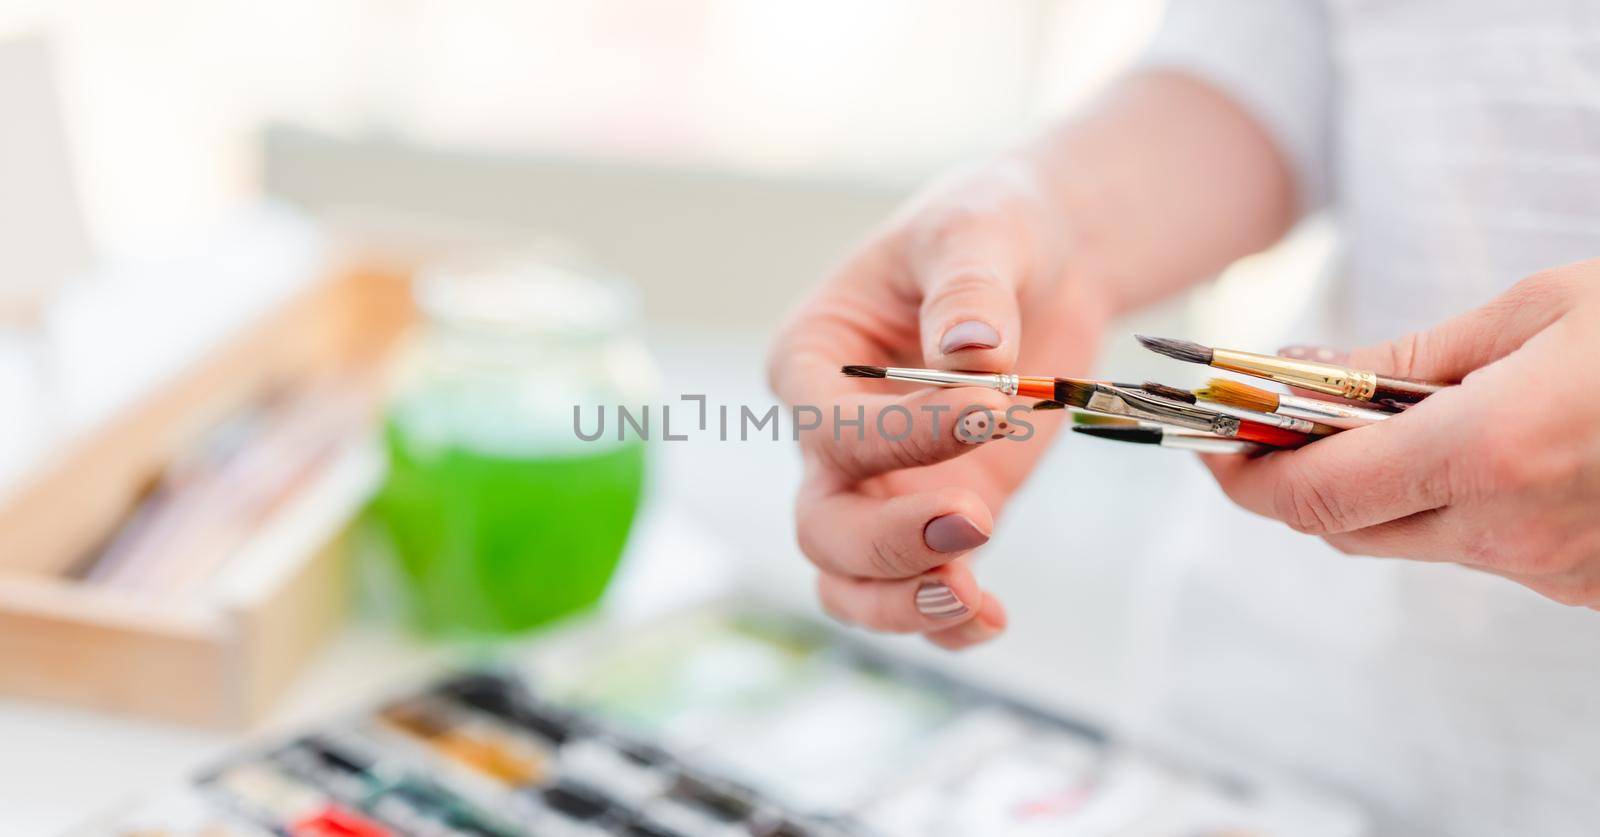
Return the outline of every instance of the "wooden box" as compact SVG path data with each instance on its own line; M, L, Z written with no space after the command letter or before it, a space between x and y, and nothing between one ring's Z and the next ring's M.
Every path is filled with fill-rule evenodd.
M66 573L117 528L152 477L197 434L268 387L338 370L360 387L381 388L383 361L413 317L408 286L400 274L350 270L307 288L90 434L80 437L0 502L0 694L49 700L212 727L240 727L261 716L298 667L343 615L348 584L339 542L351 516L358 512L382 473L381 456L370 444L346 452L272 513L244 550L230 560L207 595L173 603L79 583Z

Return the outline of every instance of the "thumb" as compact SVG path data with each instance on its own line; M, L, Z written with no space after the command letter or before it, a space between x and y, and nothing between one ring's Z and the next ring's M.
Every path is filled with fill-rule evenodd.
M926 365L937 368L1011 372L1016 362L1021 336L1021 320L1018 301L1019 280L1015 257L983 236L957 237L948 241L916 267L916 279L922 291L919 319L923 354Z
M1571 266L1529 276L1486 304L1455 317L1431 329L1408 334L1395 340L1354 350L1348 355L1347 365L1391 376L1441 382L1458 382L1472 372L1517 350L1524 342L1567 313L1576 298L1579 270Z

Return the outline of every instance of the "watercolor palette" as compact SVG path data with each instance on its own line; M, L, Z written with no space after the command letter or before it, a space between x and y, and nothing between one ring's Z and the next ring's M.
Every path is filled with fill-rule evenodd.
M500 668L459 674L317 730L238 756L199 775L193 785L128 813L106 832L125 834L275 834L354 837L400 834L491 836L496 835L886 835L1053 834L1096 835L1358 835L1362 822L1348 807L1298 787L1252 784L1184 768L1119 745L1092 725L1033 707L882 652L808 620L717 605L631 626L603 625L557 637L505 659Z

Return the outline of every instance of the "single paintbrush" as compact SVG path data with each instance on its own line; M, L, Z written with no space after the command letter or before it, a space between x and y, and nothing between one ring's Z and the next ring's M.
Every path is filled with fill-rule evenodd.
M1329 435L1338 431L1338 427L1306 418L1259 409L1239 404L1211 399L1207 406L1225 414L1274 426L1283 429L1315 436ZM1200 400L1197 393L1153 382L1145 382L1137 388L1153 395L1194 405Z
M1329 395L1402 409L1444 388L1447 384L1392 377L1334 364L1286 358L1227 349L1209 347L1183 340L1135 335L1140 343L1155 352L1180 360L1246 374Z
M1255 454L1269 450L1268 446L1246 441L1191 434L1158 427L1087 425L1074 425L1072 431L1094 437L1129 443L1157 445L1164 448L1216 454Z
M1297 447L1313 437L1250 420L1244 420L1213 410L1150 395L1144 392L1086 380L1023 376L1007 373L950 372L929 369L850 365L842 367L842 373L854 377L897 380L947 387L977 386L997 390L1005 394L1047 399L1086 411L1155 422L1230 438L1234 437L1279 447Z
M1242 409L1295 417L1343 429L1359 427L1385 420L1395 414L1348 404L1278 393L1226 379L1212 378L1207 386L1194 392L1200 399L1220 405L1228 405Z

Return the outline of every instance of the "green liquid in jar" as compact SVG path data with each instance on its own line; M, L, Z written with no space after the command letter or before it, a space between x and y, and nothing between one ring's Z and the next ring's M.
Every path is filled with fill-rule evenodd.
M547 453L482 451L459 445L424 442L392 415L385 428L391 471L373 509L390 540L409 588L413 615L418 626L431 634L508 633L536 626L589 607L599 600L616 568L641 497L644 480L644 444L639 441L566 445Z

